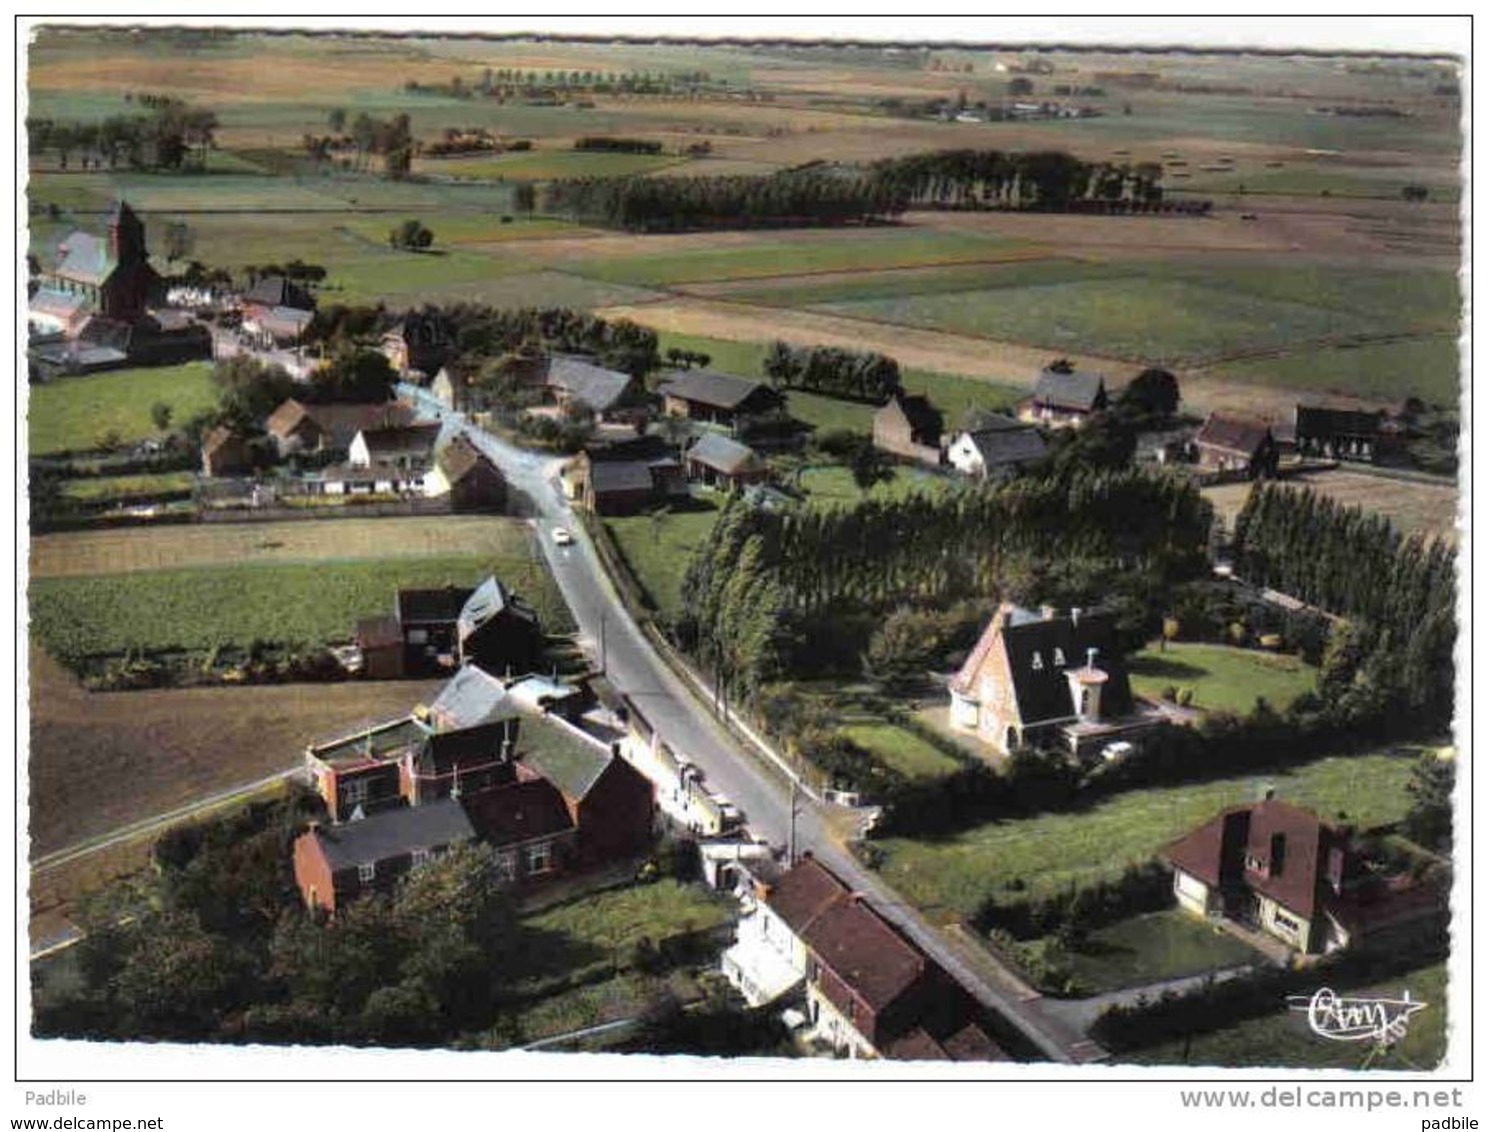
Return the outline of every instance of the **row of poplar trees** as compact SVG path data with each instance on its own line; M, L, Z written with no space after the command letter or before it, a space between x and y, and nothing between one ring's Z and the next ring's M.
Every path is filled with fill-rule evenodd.
M821 634L841 634L851 618L886 613L907 603L931 609L968 597L1004 597L1013 581L1043 571L1050 562L1088 566L1088 574L1141 574L1157 592L1201 573L1212 510L1189 483L1128 469L1077 472L1066 477L1028 478L931 497L920 494L889 502L870 500L850 509L765 511L731 503L691 562L684 581L685 614L679 634L730 695L747 699L767 683L800 675L828 650Z
M1236 569L1249 582L1277 589L1347 620L1335 633L1334 666L1345 669L1353 684L1372 685L1379 710L1398 706L1445 721L1451 718L1455 676L1453 653L1456 636L1456 567L1454 550L1443 541L1403 535L1383 518L1308 492L1272 486L1261 486L1252 492L1235 523ZM1351 655L1347 663L1338 663L1340 652Z

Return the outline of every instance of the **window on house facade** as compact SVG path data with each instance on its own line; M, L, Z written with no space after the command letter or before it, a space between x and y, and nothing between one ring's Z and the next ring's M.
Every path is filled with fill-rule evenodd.
M547 843L537 844L527 849L526 859L527 873L532 874L544 873L552 869L552 856L551 845Z
M498 855L496 862L498 876L504 880L511 880L515 878L516 872L516 854L512 852L505 852Z
M376 862L362 863L358 867L358 879L363 884L367 884L373 882L376 876Z
M353 806L368 801L369 785L368 779L362 778L356 778L345 782L342 787L342 795L345 806Z
M1301 925L1299 921L1284 913L1278 909L1273 916L1273 922L1284 930L1294 935L1300 932Z
M412 850L412 867L417 868L433 863L434 855L430 849L425 848L416 848Z

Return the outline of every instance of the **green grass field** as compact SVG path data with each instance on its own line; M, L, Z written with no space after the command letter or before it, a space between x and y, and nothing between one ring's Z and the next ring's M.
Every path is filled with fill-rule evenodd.
M1412 1017L1406 1036L1386 1053L1371 1056L1373 1046L1361 1043L1345 1043L1321 1039L1308 1029L1304 1015L1284 1009L1183 1041L1159 1044L1122 1056L1125 1062L1154 1066L1185 1065L1235 1068L1272 1066L1292 1068L1343 1070L1373 1069L1423 1073L1437 1067L1447 1050L1447 969L1439 962L1369 986L1346 988L1349 997L1399 997L1408 990L1412 999L1427 1006Z
M648 256L576 260L569 265L570 270L599 279L643 286L666 286L715 280L753 279L815 272L854 271L963 262L994 258L1016 247L1011 242L977 234L894 229L854 230L850 233L804 234L796 238Z
M597 948L613 954L645 938L655 942L673 935L708 930L730 921L737 906L699 886L666 879L650 884L639 884L585 896L524 918L528 927L561 937L575 946Z
M1335 820L1341 811L1361 830L1402 818L1410 803L1404 788L1412 773L1412 755L1374 754L1323 759L1300 767L1188 785L1131 791L1099 802L1087 810L992 822L935 841L892 838L877 842L888 854L881 875L904 897L937 918L952 914L970 917L984 898L1004 896L1007 882L1020 878L1035 895L1117 874L1129 864L1148 861L1167 844L1216 815L1224 807L1256 798L1263 784L1273 785L1281 798Z
M1153 643L1130 658L1128 665L1133 691L1157 700L1168 686L1193 692L1193 707L1246 714L1261 696L1276 710L1283 711L1299 696L1314 689L1317 671L1294 656L1208 644L1175 642L1166 645L1166 652Z
M1309 350L1280 356L1224 363L1208 371L1213 377L1250 384L1313 388L1323 392L1351 395L1394 404L1413 394L1429 404L1457 406L1461 393L1459 344L1453 336L1432 336L1405 340Z
M74 667L92 657L119 655L128 650L159 652L207 650L216 647L245 647L256 641L299 647L349 639L356 619L387 612L399 587L473 585L491 570L534 605L546 630L560 631L571 622L552 577L528 557L497 559L476 555L445 555L436 557L208 567L83 577L40 578L32 580L29 595L32 633L52 655Z
M892 724L853 724L842 729L850 739L869 750L885 764L911 778L937 778L953 772L960 768L961 764L918 736Z
M1077 980L1093 994L1253 963L1260 958L1257 952L1239 940L1176 908L1121 920L1092 932L1078 948L1068 950L1071 969Z
M693 551L706 540L718 518L719 508L707 501L699 501L695 509L669 512L654 518L647 515L606 517L603 521L637 580L656 605L660 618L674 622L682 613L682 582Z
M113 432L123 443L161 435L151 419L151 407L159 401L172 406L174 421L183 421L216 403L209 362L195 362L175 366L118 370L94 375L62 379L29 387L28 426L28 450L33 454L94 449L105 435Z
M843 466L831 465L806 468L801 476L800 486L806 493L808 503L814 507L851 507L866 499L885 501L903 498L916 493L935 495L952 489L957 485L950 479L908 466L896 466L892 479L876 484L866 492L857 486L849 469Z
M914 295L923 296L1033 286L1081 280L1130 277L1141 273L1139 265L1120 262L1108 263L1052 257L994 264L975 263L913 270L867 270L849 277L833 276L822 279L799 277L737 286L727 290L730 299L794 307L809 307L837 303L883 301Z

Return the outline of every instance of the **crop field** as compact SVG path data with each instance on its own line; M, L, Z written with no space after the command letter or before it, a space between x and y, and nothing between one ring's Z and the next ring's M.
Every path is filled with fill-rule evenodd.
M481 555L443 555L409 558L219 566L86 576L38 578L31 583L29 598L32 631L39 643L64 663L79 664L90 658L136 652L195 652L228 647L245 648L257 641L294 646L308 646L349 639L355 620L389 610L398 587L472 586L493 569L503 581L533 604L548 631L562 631L567 620L563 601L548 573L530 559L493 560Z
M1459 510L1459 492L1450 485L1397 478L1339 468L1289 480L1278 481L1279 485L1311 489L1346 506L1358 506L1386 518L1404 533L1456 540ZM1203 495L1213 503L1218 514L1230 525L1245 503L1250 484L1229 484L1202 488Z
M110 432L123 443L161 435L151 419L151 407L159 401L172 407L174 421L183 421L216 403L209 362L194 362L176 366L120 370L79 377L62 378L45 384L30 386L27 416L28 450L34 454L94 449Z
M1035 895L1117 874L1129 864L1150 860L1161 848L1229 806L1254 799L1263 784L1273 785L1281 798L1331 819L1345 813L1349 822L1364 830L1403 817L1411 801L1405 791L1415 761L1413 752L1326 758L1303 766L1249 776L1128 792L1099 802L1085 810L992 822L933 841L891 838L876 842L888 855L880 873L899 893L937 918L950 913L969 917L984 898L1006 893L1008 883L1019 879Z
M662 154L643 154L619 152L543 149L499 155L422 160L419 167L422 173L444 177L484 180L541 181L564 178L630 176L670 169L688 164L688 159Z
M530 527L513 519L453 515L449 516L156 526L117 530L91 530L37 535L30 540L30 574L39 578L75 577L209 566L287 565L296 563L457 556L484 557L496 562L537 561Z
M1192 706L1206 710L1224 710L1243 715L1253 709L1257 698L1263 698L1275 711L1283 711L1299 696L1315 688L1316 670L1293 656L1198 643L1170 642L1164 647L1152 644L1131 657L1128 668L1134 692L1157 700L1169 686L1192 693Z
M1205 370L1206 376L1233 383L1269 385L1289 389L1312 389L1322 393L1349 395L1385 404L1394 404L1414 395L1428 404L1455 405L1461 397L1460 350L1456 336L1443 335L1382 342L1367 342L1296 351L1277 356L1225 362Z
M148 498L169 493L188 491L193 487L195 476L189 472L170 472L68 479L62 486L62 494L65 498L81 502L97 502L105 500L123 503L135 499Z
M30 738L29 773L32 853L42 854L300 764L306 744L408 711L416 703L427 702L439 684L427 681L350 682L341 684L145 690L126 693L85 692L62 666L35 646L29 650Z

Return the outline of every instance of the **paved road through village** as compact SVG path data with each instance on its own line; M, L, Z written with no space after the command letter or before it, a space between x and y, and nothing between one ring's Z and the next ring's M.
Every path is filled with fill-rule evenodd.
M520 449L474 427L421 395L420 402L458 427L501 468L509 483L524 499L545 554L586 641L598 655L602 639L606 677L641 709L665 740L702 770L708 784L744 811L751 829L776 845L785 846L791 834L793 799L788 782L723 727L665 662L631 619L562 493L558 477L561 460ZM1011 1022L1050 1058L1066 1062L1083 1060L1097 1051L1066 1023L1050 1015L978 947L947 938L852 857L829 833L822 811L802 793L794 801L795 848L813 852L974 993ZM554 527L566 527L574 533L574 545L559 548L551 539Z

